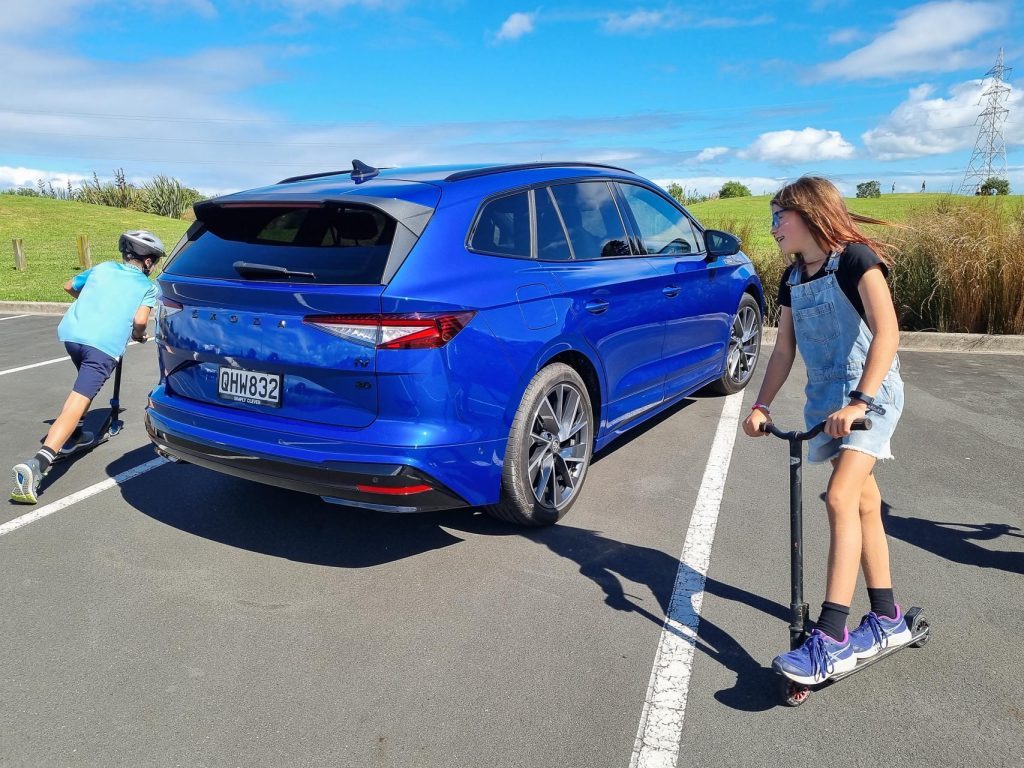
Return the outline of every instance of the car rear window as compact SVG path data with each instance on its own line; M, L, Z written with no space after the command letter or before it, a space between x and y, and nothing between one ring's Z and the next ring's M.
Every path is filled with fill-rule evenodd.
M338 284L376 284L381 282L395 235L396 223L389 215L369 206L330 204L307 207L264 205L222 206L205 212L203 223L164 268L168 274L210 278Z

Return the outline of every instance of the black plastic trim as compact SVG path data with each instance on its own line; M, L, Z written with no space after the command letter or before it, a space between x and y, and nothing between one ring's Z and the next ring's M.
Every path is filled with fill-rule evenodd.
M267 457L199 443L176 436L154 426L148 412L144 421L150 438L158 450L182 461L250 481L329 498L384 507L411 509L422 512L443 510L469 506L465 500L426 473L407 465L336 461L315 465L293 463ZM411 495L373 494L358 490L358 484L398 487L419 484L430 485L433 490Z
M632 174L633 172L627 169L615 166L588 162L537 162L532 163L501 165L455 172L445 177L445 181L451 182L475 178L495 174L525 170L556 168L598 168L619 171Z

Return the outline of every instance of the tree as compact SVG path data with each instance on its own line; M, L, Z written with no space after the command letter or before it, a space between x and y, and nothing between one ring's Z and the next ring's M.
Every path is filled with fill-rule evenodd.
M686 195L685 190L682 186L674 182L668 186L667 191L670 195L680 203L685 205L685 199Z
M737 181L728 181L724 183L719 191L719 198L731 198L751 196L751 192L748 187Z
M980 186L976 194L981 195L1008 195L1010 192L1009 180L1002 178L993 176L986 179Z
M880 186L878 181L874 180L858 184L856 190L856 198L874 198L881 197Z

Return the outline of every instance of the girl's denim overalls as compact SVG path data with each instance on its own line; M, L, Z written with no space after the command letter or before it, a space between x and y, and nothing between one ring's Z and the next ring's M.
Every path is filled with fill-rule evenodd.
M807 370L805 421L808 429L849 403L848 393L857 387L862 374L872 336L870 329L844 294L835 276L841 252L833 252L825 266L826 276L800 284L800 265L793 265L788 281L791 293L791 307L797 344ZM867 431L856 431L844 438L836 439L822 433L808 443L808 461L820 463L836 457L841 449L857 450L880 459L892 458L890 440L903 409L904 391L897 355L875 397L875 403L885 408L886 414L867 413L873 427Z

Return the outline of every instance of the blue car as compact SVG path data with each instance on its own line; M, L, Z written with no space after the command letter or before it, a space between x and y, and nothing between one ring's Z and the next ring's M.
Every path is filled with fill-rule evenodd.
M266 187L208 200L195 205L196 221L173 250L159 279L162 300L156 317L161 379L151 394L145 424L159 454L230 475L321 496L329 502L403 513L479 505L500 519L524 525L550 525L567 513L580 495L594 451L701 388L733 393L747 385L758 359L764 303L761 282L735 236L705 228L659 187L627 170L584 162L379 170L355 160L352 170L290 178Z

